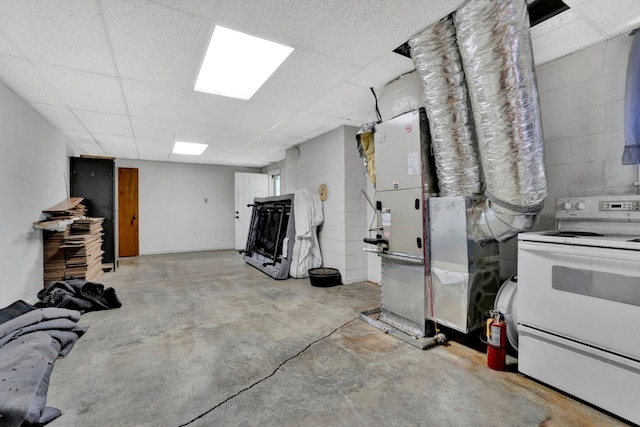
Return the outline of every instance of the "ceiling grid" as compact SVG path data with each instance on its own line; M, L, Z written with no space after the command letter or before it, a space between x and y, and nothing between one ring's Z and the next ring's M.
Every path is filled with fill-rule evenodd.
M261 0L64 0L4 0L0 4L0 79L87 154L139 159L261 167L284 158L286 149L342 125L358 126L374 118L372 86L379 94L388 82L415 68L410 59L391 52L414 34L455 10L464 0L413 0L378 2L363 0ZM294 47L293 53L249 101L193 92L193 86L215 24ZM564 0L570 9L532 28L534 56L538 65L561 57L640 26L640 0ZM170 154L175 140L210 144L199 158ZM252 52L237 52L250 57Z

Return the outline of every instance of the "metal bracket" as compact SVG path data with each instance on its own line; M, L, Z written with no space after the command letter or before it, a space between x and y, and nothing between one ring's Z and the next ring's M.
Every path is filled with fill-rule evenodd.
M371 317L381 312L381 308L374 308L369 310L364 311L359 314L360 319L382 331L418 348L424 350L447 341L446 335L439 333L432 337L426 337L412 336L381 321L376 317Z

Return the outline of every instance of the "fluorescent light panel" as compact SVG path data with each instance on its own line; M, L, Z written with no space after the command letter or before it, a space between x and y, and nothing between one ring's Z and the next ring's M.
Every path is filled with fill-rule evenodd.
M200 155L205 151L208 146L208 144L195 143L187 142L176 141L173 150L173 154L198 155Z
M216 25L194 88L195 91L208 93L247 100L250 99L292 52L293 48L222 27Z

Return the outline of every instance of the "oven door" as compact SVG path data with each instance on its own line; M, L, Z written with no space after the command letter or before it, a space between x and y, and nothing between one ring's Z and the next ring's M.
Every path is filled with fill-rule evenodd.
M521 324L575 340L624 356L640 360L640 342L637 338L640 321L640 251L526 241L521 234L518 249L518 320Z

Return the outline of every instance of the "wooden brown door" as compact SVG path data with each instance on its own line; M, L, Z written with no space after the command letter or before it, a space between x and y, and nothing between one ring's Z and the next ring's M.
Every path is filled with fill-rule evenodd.
M139 229L138 200L138 168L118 168L118 226L119 248L119 257L135 256L139 255Z

